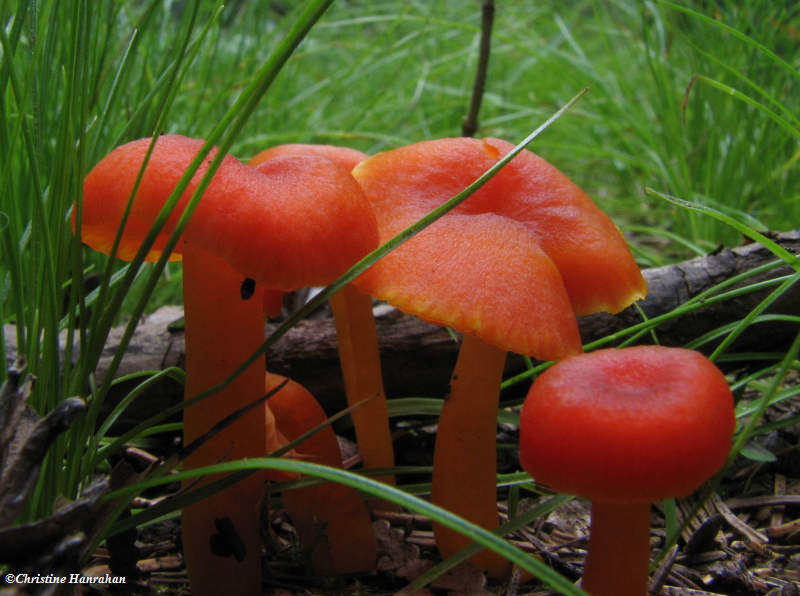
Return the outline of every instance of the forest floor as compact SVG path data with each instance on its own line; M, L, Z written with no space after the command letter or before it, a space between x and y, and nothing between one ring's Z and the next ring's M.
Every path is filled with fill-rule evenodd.
M761 463L741 458L725 477L719 489L702 506L676 545L662 558L651 575L651 595L700 595L704 594L794 596L800 593L800 488L800 425L794 425L764 436L762 446L775 454L775 462ZM402 591L413 579L440 561L432 539L430 520L415 514L399 512L377 512L374 524L379 553L377 569L373 573L341 578L316 578L304 565L290 520L279 510L271 514L269 555L265 555L265 593L277 595L312 594L392 594ZM581 575L589 527L589 509L587 501L574 499L510 537L517 546L537 555L565 577L577 582ZM139 577L132 586L143 593L190 594L180 551L180 532L177 520L147 526L136 535L134 557ZM431 584L418 594L464 594L543 595L552 593L534 579L521 584L513 579L503 584L490 582L467 564L461 564ZM436 427L429 427L425 433L417 433L413 459L402 463L427 465L433 446ZM652 556L660 554L665 539L664 521L660 508L653 507ZM800 398L771 407L767 416L768 422L800 413ZM110 554L102 549L98 551L86 573L103 574L109 570ZM697 502L690 499L678 502L680 513L690 512ZM520 507L535 506L537 499L522 500ZM497 502L501 518L507 511L505 501ZM503 461L501 465L513 470L516 461Z

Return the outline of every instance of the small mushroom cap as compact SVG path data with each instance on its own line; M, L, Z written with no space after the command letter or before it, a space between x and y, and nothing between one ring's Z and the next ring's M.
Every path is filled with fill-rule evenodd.
M247 164L253 167L280 155L312 154L324 157L344 167L349 171L366 158L367 154L351 148L332 145L291 143L268 148L253 156Z
M601 350L568 358L551 367L535 380L522 409L520 423L520 456L522 465L534 478L556 490L608 503L651 503L665 498L686 496L721 468L727 458L735 425L733 397L724 376L705 356L692 350L654 346Z
M183 234L182 241L200 244L209 251L222 257L244 275L275 289L292 290L303 286L328 284L377 245L377 230L374 215L359 186L346 169L325 158L314 155L277 156L256 170L227 155L214 176ZM85 179L81 232L83 241L99 251L109 252L151 139L140 139L117 148L97 164ZM159 211L203 144L202 140L175 135L165 135L158 138L135 199L118 254L120 259L132 259ZM215 148L202 163L147 258L157 259L181 213L215 154Z
M317 400L304 386L286 377L268 372L266 376L266 392L273 390L286 380L286 385L268 399L268 404L275 417L276 426L289 442L294 440L315 427L325 423L327 415ZM332 426L327 426L306 439L296 448L295 453L313 453L314 462L341 468L342 464L340 448Z
M579 188L553 166L529 151L522 151L491 180L457 208L381 260L355 281L361 290L427 320L452 326L505 349L546 359L559 358L581 350L574 315L604 310L615 313L646 293L645 283L624 239L612 222ZM417 143L366 158L352 171L376 211L381 244L465 188L513 148L512 144L496 139L451 138ZM481 324L462 326L466 318ZM466 311L477 308L481 314L476 317ZM492 303L493 299L503 302L501 309ZM514 326L513 340L508 332Z

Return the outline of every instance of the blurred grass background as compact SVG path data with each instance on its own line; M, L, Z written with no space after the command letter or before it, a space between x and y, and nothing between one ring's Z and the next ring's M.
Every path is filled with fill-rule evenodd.
M701 221L643 196L644 185L687 199L709 204L770 229L784 229L790 221L800 221L798 194L798 78L757 47L707 22L660 3L578 1L574 2L497 2L489 74L478 134L516 141L585 86L591 90L578 107L532 147L586 189L622 225L644 225L666 230L705 250L737 238L714 221ZM372 152L423 139L458 135L466 111L475 70L480 24L480 2L336 2L283 72L234 150L244 158L267 145L291 141L341 143ZM174 130L202 136L207 122L214 122L236 93L236 71L242 77L256 68L261 50L270 43L265 22L279 28L280 8L291 9L293 2L266 7L247 2L226 7L227 26L217 29L212 48L187 76L186 121L174 123ZM736 29L771 50L796 69L800 58L800 9L790 3L757 1L740 3L692 3L709 19ZM719 90L692 80L700 74L747 94L794 124L794 136L755 107ZM669 251L641 255L653 264L675 256Z

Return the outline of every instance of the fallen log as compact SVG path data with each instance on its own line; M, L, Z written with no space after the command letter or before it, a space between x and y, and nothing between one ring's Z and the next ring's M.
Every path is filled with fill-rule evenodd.
M778 260L760 244L752 243L671 265L643 270L649 289L647 298L615 315L603 313L579 318L579 324L584 343L592 342L642 322L643 316L651 319L672 311L689 300L719 283ZM449 331L393 309L377 319L377 323L387 396L444 396L457 353L458 343ZM322 319L301 322L278 341L267 356L268 366L281 374L292 377L304 384L328 406L342 407L341 382L336 355L336 340L332 320ZM654 332L660 344L680 346L723 325L739 320L752 310L770 292L769 288L708 305L659 325ZM752 324L730 347L729 352L785 352L799 326L780 322ZM795 283L767 312L800 316L800 283ZM778 234L774 240L795 255L800 254L800 231ZM737 285L742 286L787 275L792 271L788 266L778 266ZM506 377L524 370L524 359L512 355L507 360ZM518 395L527 391L527 383L507 393ZM638 339L637 343L652 343L653 338L648 333ZM720 342L716 341L700 347L708 353Z
M599 314L580 318L579 323L584 342L591 342L622 331L641 322L668 313L717 284L778 260L760 244L751 243L671 265L643 270L649 289L648 297L617 315ZM456 358L458 342L450 332L393 309L387 309L377 319L386 390L389 397L443 396L446 392L449 375ZM331 413L345 406L337 357L335 331L331 318L304 320L277 341L266 354L269 370L301 381ZM182 317L181 307L164 307L142 320L123 360L119 375L142 370L159 370L169 366L183 367L183 334L180 329L170 330L168 325ZM682 345L722 326L739 320L752 310L775 286L771 286L717 302L711 301L697 309L659 324L653 331L660 344L676 346ZM798 325L781 321L752 324L728 349L728 353L783 352L798 330ZM173 381L136 401L140 405L129 413L138 420L181 398L181 388ZM800 283L795 283L766 312L800 317ZM793 270L784 264L776 266L740 283L736 287L789 275ZM795 255L800 254L800 230L774 235L773 240ZM97 374L100 383L121 335L122 329L113 329ZM524 359L511 355L505 373L509 376L524 370ZM14 359L13 332L5 332L7 358ZM527 390L527 383L521 383L507 391L505 397L520 396ZM651 343L654 337L648 332L637 339L637 343ZM699 347L707 353L718 344L717 340ZM122 386L113 393L122 396L128 388ZM269 323L266 331L270 334L277 324Z

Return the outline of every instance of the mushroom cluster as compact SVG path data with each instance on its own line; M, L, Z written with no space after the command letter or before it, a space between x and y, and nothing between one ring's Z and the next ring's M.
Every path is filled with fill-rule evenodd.
M529 151L524 151L459 207L373 265L331 301L336 322L341 362L349 404L368 401L370 405L352 413L358 441L367 468L394 464L370 295L429 321L454 328L465 335L439 422L434 460L432 501L486 528L496 527L496 424L499 393L507 350L551 361L582 351L575 315L601 311L617 312L645 294L645 283L621 233L584 192L553 166ZM370 156L353 156L353 175L361 186L377 218L381 244L469 185L514 147L499 139L452 138L421 142ZM272 155L313 153L348 158L353 152L329 146L288 145L261 153L251 163L267 161ZM461 534L435 525L436 542L443 556L450 556L469 543ZM471 560L497 578L505 576L510 568L505 560L486 551Z
M575 316L600 311L617 312L645 295L646 285L621 232L581 189L545 160L524 150L465 202L383 258L332 298L345 391L352 411L357 440L366 467L392 468L394 461L372 307L373 298L464 334L439 423L434 462L432 500L439 505L488 529L497 527L495 441L499 391L508 350L543 360L576 360L582 349ZM453 138L416 143L369 157L355 150L320 145L287 145L264 150L246 165L227 155L204 193L172 256L183 261L186 338L187 398L219 385L263 343L264 317L279 310L282 293L305 286L329 284L363 256L469 185L510 151L513 145L498 139ZM140 173L152 139L131 142L112 151L86 176L79 229L84 243L108 253L124 217L128 217L115 256L127 260L135 255L163 205L203 145L203 141L168 134L157 138L144 172ZM261 578L258 504L266 475L256 475L183 511L184 550L192 587L198 593L257 593ZM325 486L286 492L283 499L319 573L358 572L374 566L375 550L369 515L358 496L342 487ZM268 454L322 422L325 417L312 395L291 381L269 400L208 440L185 464L189 467ZM219 419L257 400L280 381L265 372L264 362L255 362L222 390L184 411L184 439L187 444L208 431ZM334 434L329 428L298 448L298 454L331 465L342 465ZM207 168L208 160L200 166L147 257L158 259L182 211ZM217 540L223 523L241 544L228 559L214 558L208 543ZM445 558L470 542L453 531L435 525L436 543ZM470 560L496 578L508 575L508 562L484 551ZM342 505L334 516L326 506L335 502ZM529 423L526 437L540 432ZM539 415L529 407L526 421Z

